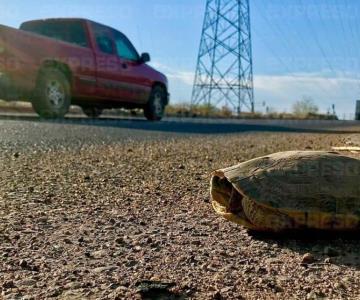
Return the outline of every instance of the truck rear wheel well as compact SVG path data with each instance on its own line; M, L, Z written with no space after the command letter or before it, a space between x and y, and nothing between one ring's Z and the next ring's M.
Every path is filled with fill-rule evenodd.
M70 69L66 64L53 60L46 60L42 65L39 71L38 77L41 75L44 70L49 69L55 69L60 71L65 75L71 85L72 79L72 73Z

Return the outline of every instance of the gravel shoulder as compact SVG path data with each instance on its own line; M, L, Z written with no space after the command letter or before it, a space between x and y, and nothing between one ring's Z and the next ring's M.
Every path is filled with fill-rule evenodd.
M1 154L0 189L0 288L3 299L121 299L140 299L136 283L146 280L174 283L174 299L355 299L360 298L360 240L351 237L313 238L255 236L215 215L209 202L209 181L211 171L262 155L285 150L330 150L332 146L341 146L349 139L347 134L279 133L259 133L239 135L175 138L149 141L131 141L121 144L83 146L78 149L41 152L17 151L10 150Z

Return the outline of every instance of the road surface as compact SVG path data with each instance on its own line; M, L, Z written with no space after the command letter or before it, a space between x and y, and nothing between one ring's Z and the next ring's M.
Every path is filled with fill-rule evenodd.
M360 132L360 122L308 121L257 120L217 120L195 119L166 119L162 122L153 123L140 119L108 118L94 120L78 117L71 117L64 120L46 121L31 115L1 115L0 120L0 149L4 150L9 149L13 150L26 148L47 149L58 149L83 147L89 144L104 144L121 143L131 140L149 140L196 135L217 135L253 132L294 132L317 133L326 132L335 133L339 132L344 133Z

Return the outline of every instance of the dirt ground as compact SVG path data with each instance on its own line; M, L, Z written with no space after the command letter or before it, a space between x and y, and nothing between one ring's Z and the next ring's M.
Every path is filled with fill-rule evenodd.
M360 236L346 237L276 237L251 235L242 228L219 217L214 213L209 200L209 181L211 171L274 152L289 150L330 150L332 146L343 146L347 140L347 135L335 134L269 133L249 133L240 135L182 138L170 140L139 142L108 146L90 146L81 150L50 152L21 152L3 154L0 176L0 288L3 299L138 299L142 297L152 299L360 299ZM152 286L153 281L169 284L170 290L157 286L157 290Z

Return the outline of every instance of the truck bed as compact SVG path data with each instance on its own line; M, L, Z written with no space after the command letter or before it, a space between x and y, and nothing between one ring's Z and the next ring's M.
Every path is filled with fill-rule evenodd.
M0 25L0 73L2 73L1 80L5 80L7 85L11 85L13 91L16 90L21 95L25 97L34 90L38 76L39 70L47 64L51 64L54 60L58 63L63 63L70 68L69 72L76 75L70 81L73 86L73 96L81 96L83 86L81 82L81 77L95 77L96 71L95 57L92 49L79 46L21 30L2 25Z

